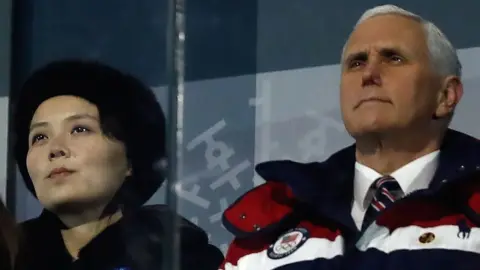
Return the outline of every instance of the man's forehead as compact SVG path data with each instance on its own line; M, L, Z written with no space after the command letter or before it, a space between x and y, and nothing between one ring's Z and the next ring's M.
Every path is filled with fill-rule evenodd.
M353 31L352 35L358 32L366 31L367 32L373 29L380 31L386 31L394 29L398 30L407 31L422 31L422 23L418 19L399 14L380 14L366 19L357 25Z
M379 15L368 19L358 25L350 36L345 47L346 51L344 52L355 51L359 51L368 50L374 48L380 49L385 48L400 48L424 46L426 44L425 33L420 22L400 15Z

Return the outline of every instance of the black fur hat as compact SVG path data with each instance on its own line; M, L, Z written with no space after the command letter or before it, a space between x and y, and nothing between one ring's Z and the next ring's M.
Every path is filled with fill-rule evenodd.
M157 164L165 158L165 117L161 107L151 89L135 78L99 62L83 60L62 60L50 63L34 72L27 80L21 89L20 96L15 104L13 117L15 137L14 150L15 157L27 188L35 195L33 185L26 166L26 157L29 147L28 139L30 122L36 110L41 103L52 97L63 95L70 95L83 98L96 105L99 111L101 124L103 132L123 142L126 147L128 159L132 167L132 176L127 179L115 198L123 205L137 206L143 204L154 194L164 181L163 169Z

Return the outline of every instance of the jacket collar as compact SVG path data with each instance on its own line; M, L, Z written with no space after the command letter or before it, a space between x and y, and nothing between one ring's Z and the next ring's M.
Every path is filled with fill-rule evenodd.
M346 196L351 198L353 186L355 155L355 143L349 147L345 148L334 154L325 161L320 163L316 162L307 164L290 161L272 161L261 163L256 166L256 172L267 181L283 182L291 188L296 198L305 201L319 200L325 202L339 199ZM480 141L470 136L460 132L449 129L446 134L442 145L440 149L439 162L438 168L430 185L431 188L436 188L448 182L461 178L462 175L472 173L473 171L480 170Z
M329 217L333 220L345 226L347 230L356 231L354 223L350 214L353 191L353 187L355 156L355 145L351 145L334 154L325 161L305 164L289 161L270 161L256 165L256 172L268 182L284 183L291 189L295 198L310 205L323 216ZM464 179L466 175L470 174L480 169L480 142L471 136L449 129L446 133L440 151L439 164L429 188L436 191L445 184Z
M339 151L323 162L308 163L304 164L291 161L270 161L256 165L256 172L268 182L263 185L259 186L246 193L236 201L224 212L223 223L228 230L240 238L252 236L252 234L268 235L268 232L281 230L290 226L295 223L299 215L318 213L324 222L333 221L346 236L350 233L354 238L357 233L357 229L351 216L351 206L353 195L353 187L355 156L355 144ZM440 151L438 167L430 184L429 189L434 192L442 187L449 190L444 184L455 184L470 178L468 174L480 173L480 142L471 136L452 130L447 130ZM251 207L257 205L262 207Z

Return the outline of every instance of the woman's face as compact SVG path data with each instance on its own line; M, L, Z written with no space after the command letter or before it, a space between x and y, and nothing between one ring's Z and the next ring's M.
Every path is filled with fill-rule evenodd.
M54 212L69 206L81 207L103 207L110 201L125 179L131 172L126 155L126 150L123 143L106 136L101 129L98 109L95 105L84 99L73 96L57 96L44 101L37 109L31 121L29 137L29 150L27 156L27 168L39 200L45 208Z

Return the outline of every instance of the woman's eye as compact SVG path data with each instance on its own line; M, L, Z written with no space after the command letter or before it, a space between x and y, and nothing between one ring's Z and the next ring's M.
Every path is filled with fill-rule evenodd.
M46 136L42 134L36 134L38 135L34 135L31 140L31 144L34 144L41 140L46 139Z
M91 131L88 128L80 126L76 127L72 129L72 133L81 133Z

